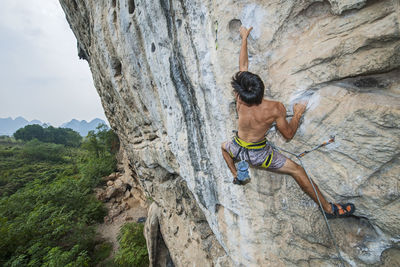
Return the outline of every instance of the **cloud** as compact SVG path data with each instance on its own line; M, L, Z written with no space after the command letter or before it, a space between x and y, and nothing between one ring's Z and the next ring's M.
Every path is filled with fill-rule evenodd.
M90 71L87 62L79 60L77 56L76 40L66 20L61 7L56 0L3 0L0 12L0 78L2 82L0 86L0 117L17 116L21 115L30 120L37 119L58 125L73 118L90 120L96 117L105 119L104 113L100 103L100 99L94 87Z

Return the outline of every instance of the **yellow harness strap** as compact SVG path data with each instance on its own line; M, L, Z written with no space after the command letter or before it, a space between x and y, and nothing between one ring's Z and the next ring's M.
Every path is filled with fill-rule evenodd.
M266 145L266 139L263 140L259 142L255 143L246 142L246 141L240 139L239 137L235 136L234 139L237 144L242 147L248 149L260 149L265 147Z
M246 149L261 149L265 147L266 147L267 140L265 139L259 142L254 143L248 142L245 141L236 136L234 138L235 143L242 147ZM265 160L261 166L261 167L266 168L268 168L272 162L273 155L273 151L272 149L271 153ZM231 156L233 157L232 153Z
M273 151L272 149L271 153L266 159L261 166L265 168L268 168L272 162L273 155Z

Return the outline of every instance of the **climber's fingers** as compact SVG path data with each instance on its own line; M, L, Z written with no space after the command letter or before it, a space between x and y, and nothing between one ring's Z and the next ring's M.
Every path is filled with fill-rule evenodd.
M306 100L301 102L295 103L293 107L293 113L296 114L302 115L306 110L307 104Z
M250 29L245 28L247 27L241 26L239 30L240 35L243 39L248 37L248 36L253 28L253 27L248 28Z

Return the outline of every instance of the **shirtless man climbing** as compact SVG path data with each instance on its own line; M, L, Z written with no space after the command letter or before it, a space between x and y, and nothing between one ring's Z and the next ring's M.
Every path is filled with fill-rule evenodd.
M240 27L240 35L242 39L239 61L239 70L232 79L232 84L235 94L238 116L238 132L232 141L222 143L222 154L228 166L234 177L234 184L244 185L244 183L237 178L237 170L235 166L235 161L241 160L245 160L253 166L264 168L274 172L291 175L299 185L303 191L307 194L318 204L318 201L311 184L306 173L302 167L286 157L278 151L273 149L266 141L265 135L275 121L276 127L283 137L289 140L293 138L298 128L300 119L306 109L306 104L295 104L293 108L294 115L289 123L286 119L286 109L282 103L275 101L264 99L264 84L259 76L248 71L248 62L247 39L252 27L248 29ZM314 183L315 188L327 218L333 218L349 216L355 211L354 205L349 203L345 204L334 204L327 201Z

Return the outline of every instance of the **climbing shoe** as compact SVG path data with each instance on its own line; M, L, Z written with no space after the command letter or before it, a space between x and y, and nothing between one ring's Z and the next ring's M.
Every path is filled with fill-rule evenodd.
M330 203L332 207L332 213L329 213L325 212L326 218L329 219L340 218L347 217L353 214L355 210L355 208L354 204L349 203L343 204L336 204Z

